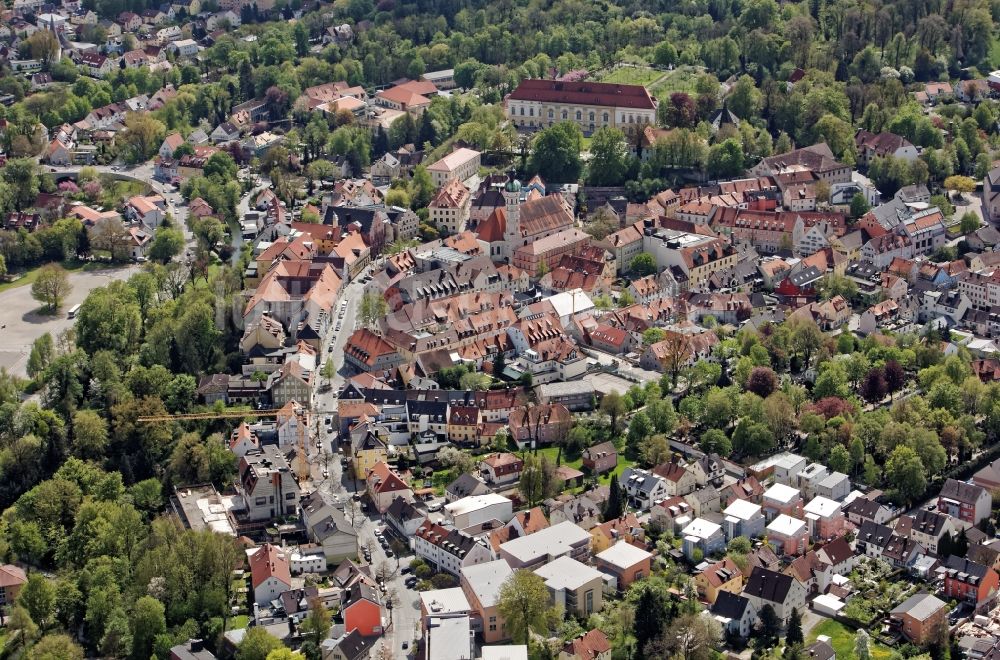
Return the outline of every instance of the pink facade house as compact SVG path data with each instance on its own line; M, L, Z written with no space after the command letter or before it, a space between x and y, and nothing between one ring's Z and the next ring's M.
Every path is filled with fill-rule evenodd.
M774 547L776 553L791 556L797 556L805 553L808 543L808 527L805 521L781 513L766 527L766 536L768 543Z
M846 516L838 502L818 495L810 501L804 508L804 514L810 537L814 540L830 540L841 537L846 532Z
M801 517L803 513L803 499L799 490L781 483L776 483L764 492L762 500L762 507L768 521L772 521L780 515L795 517Z

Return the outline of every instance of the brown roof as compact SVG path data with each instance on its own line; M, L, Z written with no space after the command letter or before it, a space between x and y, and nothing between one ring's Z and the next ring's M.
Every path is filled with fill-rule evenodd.
M519 207L519 222L522 236L529 237L556 230L572 227L574 220L568 203L562 195L551 195L526 202Z
M718 587L736 578L742 577L742 573L739 568L732 559L727 557L720 561L715 563L707 568L701 573L711 586Z
M0 588L12 587L22 585L28 580L23 569L11 564L0 566Z
M644 86L593 82L586 81L574 82L534 79L526 79L521 82L516 90L507 97L513 100L550 102L580 105L590 105L651 110L656 108L655 103Z
M344 349L345 354L350 355L361 362L369 366L374 366L378 358L383 355L396 353L395 349L384 339L367 328L363 328L354 332L350 337Z
M604 632L598 629L593 629L567 642L563 647L562 652L580 660L595 660L605 654L609 653L611 649L610 643Z

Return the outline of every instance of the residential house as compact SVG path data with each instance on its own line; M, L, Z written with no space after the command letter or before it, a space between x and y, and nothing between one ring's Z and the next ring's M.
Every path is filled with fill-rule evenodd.
M21 568L12 564L5 564L0 567L0 606L5 610L16 602L20 590L27 581L27 577L25 571Z
M968 603L974 607L977 612L989 610L995 603L1000 579L996 571L991 568L951 554L943 565L937 569L937 573L945 578L943 592L946 597Z
M781 513L766 527L767 542L774 547L776 553L791 556L796 556L804 553L808 544L809 535L808 526L805 521Z
M502 585L514 572L506 561L500 559L463 567L460 572L460 585L464 592L473 611L473 628L482 634L485 643L492 644L509 638L505 623L499 613L499 596Z
M766 520L762 512L762 507L747 500L735 499L723 512L723 527L727 542L738 536L742 536L750 539L762 536L765 528Z
M722 499L724 504L728 506L732 504L737 500L744 500L756 504L761 504L765 490L756 477L751 475L735 482L726 487L722 492Z
M764 492L762 498L762 506L766 517L770 521L782 514L793 517L801 517L803 513L803 499L798 489L779 482L773 485Z
M624 541L619 542L595 556L595 566L601 571L616 578L618 592L624 592L632 583L649 575L653 555L649 552Z
M270 602L278 598L281 594L290 589L292 585L288 557L283 548L266 543L249 556L251 580L255 603L263 607L269 606Z
M603 574L591 567L567 556L562 556L534 570L535 574L542 578L551 595L553 604L560 607L564 611L582 617L587 617L601 610L603 603Z
M565 643L556 660L611 660L611 645L605 633L599 629L592 629L573 638Z
M477 564L488 562L492 559L492 554L486 543L454 528L445 527L425 519L418 528L413 540L414 551L417 556L434 565L439 570L458 576L464 568Z
M624 470L619 478L619 484L623 487L631 505L639 509L647 509L656 501L666 499L670 496L666 480L650 471L639 468L628 467Z
M491 492L490 488L486 485L482 479L477 476L465 473L461 475L449 484L445 490L445 503L451 503L466 497L473 496L483 495Z
M757 612L751 600L740 594L735 594L728 591L720 591L710 610L712 616L720 625L725 633L745 639L749 637L755 627L757 620Z
M287 459L275 445L267 445L249 452L240 459L238 470L239 474L238 490L242 500L242 509L250 521L269 521L277 517L296 515L300 494L299 487Z
M379 514L384 514L395 499L399 496L412 502L413 492L402 478L384 462L380 461L370 470L366 477L366 485L367 493Z
M650 510L650 521L661 529L677 532L697 516L694 512L693 507L683 497L676 496L667 499L655 501Z
M842 536L846 530L847 517L843 511L839 502L822 496L816 496L805 506L803 510L810 538L814 540L830 540Z
M917 542L930 553L937 555L940 542L945 536L949 537L957 531L952 523L952 518L942 513L923 509L919 509L911 514L902 516L896 521L894 533L901 536L912 539Z
M906 139L893 133L885 132L875 134L859 128L855 134L855 143L859 166L868 167L875 158L885 158L892 157L910 162L915 161L919 154L917 148Z
M685 556L693 563L699 563L698 554L705 557L724 549L725 545L725 538L721 525L702 518L696 518L681 530L682 548Z
M856 535L856 548L858 553L868 557L877 558L881 557L893 534L892 529L884 525L876 523L872 521L866 520L862 524Z
M366 479L370 471L380 462L386 462L388 458L388 448L375 432L366 432L359 442L352 444L352 463L356 479Z
M694 473L687 469L676 456L668 462L654 467L652 473L663 479L665 483L667 496L686 495L694 491L697 486L697 481Z
M494 487L504 487L512 485L519 480L524 467L524 461L514 454L508 453L495 453L480 461L480 470L485 483Z
M464 232L470 219L471 197L469 191L461 181L456 179L447 179L437 192L428 207L430 222L440 231L447 235L451 235Z
M401 364L403 359L393 346L381 336L376 334L367 328L360 328L351 335L344 348L344 355L345 363L360 372L381 372L390 371Z
M381 603L378 591L366 582L356 582L345 595L341 609L341 613L344 623L344 630L350 633L356 631L365 637L381 635L383 629Z
M612 442L608 441L590 447L584 450L582 457L582 465L591 472L591 474L599 475L615 469L618 461L617 452L616 448Z
M793 609L798 610L801 614L805 612L806 588L791 576L766 569L757 567L751 573L742 595L747 598L758 612L768 605L772 607L782 625L787 625Z
M538 531L533 534L508 541L500 545L499 554L513 569L522 568L533 569L562 556L569 556L575 559L585 561L589 554L591 538L589 534L573 523L565 521Z
M743 575L739 568L730 558L726 557L723 561L716 562L695 575L694 582L700 597L711 605L715 603L720 592L727 591L733 594L740 594L743 587Z
M590 529L592 552L596 554L601 552L620 540L626 541L635 545L645 545L645 533L638 519L634 513L629 512L614 519L605 522Z
M349 557L358 555L358 532L347 519L342 511L325 503L317 490L302 499L300 505L303 523L312 541L318 544L325 558L323 565L324 571L327 564L334 565Z
M886 506L874 500L863 497L855 497L845 509L848 521L859 528L864 522L869 521L882 525L886 523L892 518L893 514L891 510Z
M563 437L572 425L572 414L564 405L557 403L550 403L533 406L527 409L520 407L511 411L508 421L510 436L521 447L526 446L535 447L549 444Z
M976 525L982 520L990 516L992 504L992 497L989 491L983 487L949 478L947 479L938 496L937 508L940 512L945 513L965 522Z
M397 497L386 511L383 517L386 523L394 529L401 538L408 539L413 538L426 516L412 504L403 497Z
M945 624L945 617L948 610L948 604L931 594L924 592L915 594L890 611L890 621L902 632L906 639L919 646L923 646L933 639L939 627Z

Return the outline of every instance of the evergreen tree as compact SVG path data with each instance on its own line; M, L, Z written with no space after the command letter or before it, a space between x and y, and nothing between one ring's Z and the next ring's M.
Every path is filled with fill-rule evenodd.
M789 620L786 633L786 644L789 646L800 646L804 642L800 615L797 608L793 608Z
M643 587L635 606L635 616L633 626L633 633L636 639L637 658L645 657L642 651L648 643L659 635L667 622L669 612L665 597L655 587L647 583Z
M773 607L769 603L761 609L759 616L759 627L758 632L764 646L769 647L773 645L780 631L780 621Z
M603 520L607 521L615 519L621 516L624 511L623 493L618 481L617 475L613 475L610 484L610 493L602 514Z
M373 159L381 158L389 149L389 138L387 133L383 126L379 125L374 137L372 145L372 155Z

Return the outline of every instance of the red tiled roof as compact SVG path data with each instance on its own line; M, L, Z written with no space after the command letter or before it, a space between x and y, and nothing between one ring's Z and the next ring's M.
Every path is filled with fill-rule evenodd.
M291 579L288 559L279 547L266 543L250 557L252 584L255 588L272 576L287 585L291 586Z
M579 82L570 82L536 79L526 79L521 82L517 88L508 98L513 100L550 102L581 105L591 105L651 110L657 107L644 86L583 81Z

